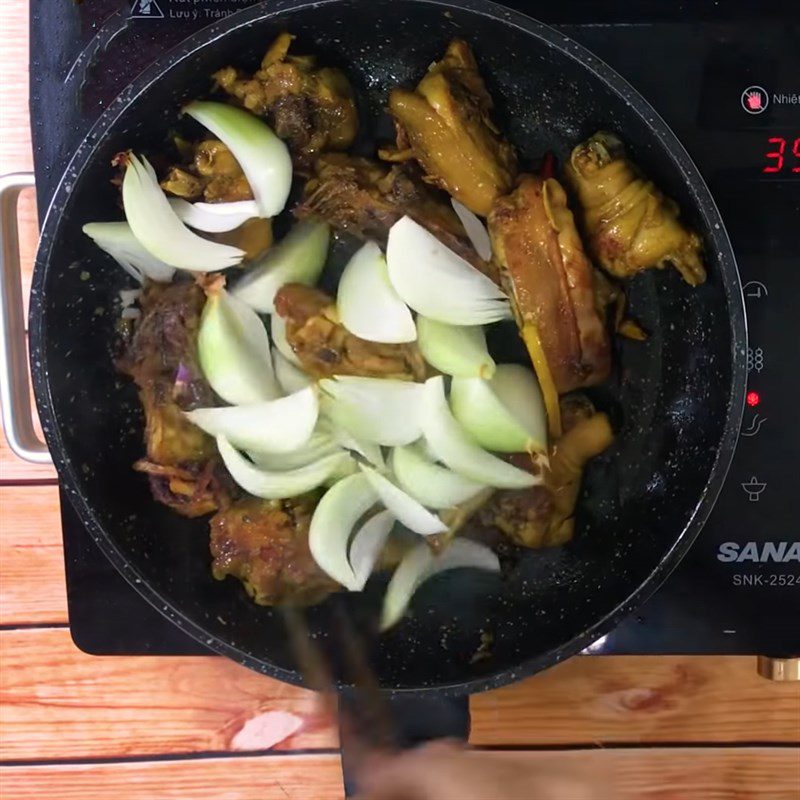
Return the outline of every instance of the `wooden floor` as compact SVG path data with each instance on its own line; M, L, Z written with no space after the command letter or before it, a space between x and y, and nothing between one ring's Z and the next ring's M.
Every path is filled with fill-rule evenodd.
M227 800L330 800L343 796L335 731L315 718L313 697L218 658L96 658L80 653L72 643L68 627L57 492L53 469L23 464L12 455L0 435L0 762L0 796L5 800L27 798L121 800L219 798ZM660 800L671 798L797 800L800 795L800 686L773 684L757 676L753 658L581 657L515 686L473 698L473 746L513 750L509 757L560 763L566 771L578 762L613 772L628 796ZM0 173L32 167L27 112L27 3L23 0L0 0ZM27 283L36 239L36 214L32 196L27 196L20 209ZM299 729L289 738L269 750L258 730L279 720Z

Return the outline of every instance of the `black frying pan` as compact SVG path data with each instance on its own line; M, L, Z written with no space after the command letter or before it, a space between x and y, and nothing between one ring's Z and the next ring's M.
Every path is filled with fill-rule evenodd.
M130 471L142 448L142 420L134 388L115 372L110 355L114 324L113 301L128 279L81 234L81 224L118 215L108 166L114 152L127 148L159 150L183 100L209 94L211 72L227 63L255 66L273 36L286 28L299 36L298 45L345 69L360 94L362 118L379 132L388 90L397 83L414 83L456 34L471 42L498 106L497 119L528 162L551 149L563 160L573 144L600 128L618 131L629 145L631 155L680 207L705 240L709 281L697 290L687 287L673 270L645 274L629 286L632 312L652 334L647 343L620 343L618 376L594 398L611 411L619 432L614 448L593 462L586 476L576 540L562 548L526 553L503 579L454 573L433 580L417 594L416 614L381 639L373 658L381 684L392 691L460 693L498 686L547 667L579 651L613 627L656 588L690 546L711 509L729 465L741 419L744 384L745 323L738 275L728 240L708 189L680 143L645 100L612 70L570 39L521 15L482 0L453 3L430 0L273 0L201 31L151 67L110 105L71 161L47 215L37 258L30 318L33 375L39 411L59 475L84 523L101 549L146 598L184 630L218 652L282 680L299 683L280 614L252 604L235 581L214 582L209 571L207 522L184 520L152 501L146 480ZM343 597L365 625L382 590L377 585L368 597ZM325 642L334 603L328 602L310 612L310 624ZM492 631L491 657L473 661L483 631Z

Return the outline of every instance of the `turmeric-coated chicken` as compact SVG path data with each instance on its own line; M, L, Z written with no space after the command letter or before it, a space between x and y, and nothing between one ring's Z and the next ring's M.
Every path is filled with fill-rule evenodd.
M287 142L297 168L302 172L308 168L319 153L331 150L345 151L354 141L358 128L358 117L353 92L348 80L340 70L328 67L318 67L314 56L301 56L289 55L289 50L295 37L284 32L273 42L263 59L260 67L254 74L249 75L233 67L226 67L215 73L214 78L219 87L238 100L245 108L266 119L277 135Z
M586 255L563 189L555 179L524 175L512 193L496 202L488 220L494 252L526 343L531 344L527 329L535 328L552 383L549 387L536 353L531 354L546 398L552 408L556 395L599 383L607 378L611 364L610 339L604 323L604 312L597 306L594 272L591 262Z
M489 115L494 106L469 45L456 38L449 45L443 58L433 64L414 91L397 88L390 93L389 109L397 125L398 138L396 151L383 150L381 156L390 160L416 159L425 171L427 180L445 190L475 213L484 216L488 215L495 199L511 190L517 170L517 159L513 146L503 138Z
M135 468L149 476L152 491L156 499L186 516L193 517L213 512L226 501L227 493L218 468L214 441L186 419L182 411L213 403L213 393L199 370L196 349L197 330L206 295L194 282L177 282L169 285L149 283L140 300L141 316L125 351L117 363L119 369L134 379L138 388L145 417L146 458L136 463Z
M680 221L678 204L663 194L626 156L623 142L612 133L599 132L573 150L565 172L566 178L576 193L582 207L583 224L587 234L589 250L603 268L617 277L629 277L647 268L663 268L670 264L675 266L688 284L696 287L707 279L701 253L702 246L699 236Z
M561 400L561 414L565 433L550 447L549 466L537 465L544 477L544 483L528 489L498 492L481 514L484 524L497 528L518 545L534 548L564 544L572 538L574 533L574 514L585 466L589 460L604 451L613 441L613 434L607 415L596 412L585 396L571 395ZM526 456L517 456L517 465L524 468L526 459L530 467L530 459Z
M329 593L336 590L337 584L321 571L311 556L308 540L310 522L316 498L312 496L280 501L269 501L251 497L242 499L215 515L210 522L211 531L210 548L213 559L212 570L214 577L221 580L228 576L238 577L247 592L258 605L271 605L282 603L309 605L319 602Z
M338 320L335 301L322 291L299 284L287 284L280 289L275 298L276 313L285 319L287 340L299 359L305 371L316 378L339 375L420 380L426 377L426 364L416 344L385 344L367 341L350 333Z
M445 195L426 185L415 175L415 170L398 165L390 166L370 159L337 153L321 156L315 164L313 177L306 183L304 199L295 212L299 217L314 216L321 217L341 231L385 244L392 225L406 214L425 227L446 245L489 276L497 278L491 265L479 258L468 238L462 224Z

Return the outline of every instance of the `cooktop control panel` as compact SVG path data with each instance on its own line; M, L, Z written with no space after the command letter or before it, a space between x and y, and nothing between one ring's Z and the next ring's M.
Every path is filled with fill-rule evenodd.
M758 3L729 2L722 11L714 3L698 0L688 9L652 0L636 4L565 1L555 9L525 0L508 0L507 5L539 17L587 46L633 84L667 121L695 159L719 206L734 247L742 279L749 324L747 404L737 452L719 501L692 550L666 583L639 612L591 649L597 653L758 653L771 656L800 655L800 512L797 467L800 462L800 438L796 411L800 387L796 347L800 309L800 54L800 18L769 18ZM46 208L68 157L106 104L148 64L191 33L223 16L254 4L252 0L100 0L78 4L32 0L32 108L40 209ZM202 649L162 619L113 571L64 502L64 526L72 631L79 645L92 652L196 652ZM105 624L109 604L140 624L121 632Z

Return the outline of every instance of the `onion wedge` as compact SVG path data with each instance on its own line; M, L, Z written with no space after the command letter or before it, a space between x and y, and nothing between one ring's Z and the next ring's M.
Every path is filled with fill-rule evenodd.
M324 572L339 583L352 591L358 591L361 587L348 558L348 545L353 528L361 517L378 501L378 497L363 474L357 473L338 482L323 496L314 512L309 528L309 547L313 559Z
M272 356L275 373L277 381L283 391L287 395L298 391L313 384L313 379L305 373L297 366L284 357L283 355L277 348L273 347L272 352Z
M343 449L356 454L373 466L379 469L385 468L385 462L380 445L357 438L341 427L334 427L331 434L335 442Z
M414 446L393 448L390 458L390 466L394 477L401 488L424 506L435 509L446 509L460 505L481 492L485 487L427 459L418 446Z
M84 225L82 229L101 249L109 255L130 275L141 284L147 278L159 282L171 282L175 269L152 255L136 238L127 222L96 222Z
M422 355L429 364L444 374L465 378L478 377L489 379L494 373L496 365L488 350L485 333L482 326L455 326L419 316L417 320L418 343Z
M261 216L268 218L276 216L284 209L290 193L292 181L292 163L288 148L266 123L246 110L224 103L205 101L193 101L183 111L209 130L226 145L241 167L250 186Z
M326 223L314 220L305 220L296 224L281 241L269 249L261 259L250 266L246 273L231 289L234 295L261 313L274 313L274 298L280 288L289 283L316 284L326 262L331 230Z
M128 157L122 188L123 205L127 221L134 235L145 249L156 258L172 267L195 272L206 272L219 270L238 265L245 255L242 250L205 239L192 232L175 213L159 184L154 171L145 158L139 160L132 152Z
M234 481L248 493L260 498L274 500L295 497L319 487L346 462L349 457L344 452L326 456L310 464L292 470L272 471L261 469L241 455L223 435L218 435L216 439L218 449L225 465Z
M276 313L273 313L270 317L270 332L273 343L279 352L291 363L298 367L301 367L301 362L289 343L286 334L286 320Z
M296 393L283 398L256 404L218 408L201 408L186 413L187 419L212 436L222 435L234 445L242 449L266 453L289 453L305 445L309 440L317 421L319 406L315 387L308 387Z
M350 548L350 563L356 579L357 590L362 590L366 584L394 525L395 519L389 510L385 510L377 513L364 523L355 535Z
M416 590L424 581L441 572L458 568L472 568L496 572L500 571L499 561L495 553L485 546L471 540L456 538L449 545L445 551L438 556L434 555L429 546L423 541L407 553L395 571L387 588L383 603L381 622L381 630L385 631L397 623L405 612Z
M447 531L447 526L434 514L429 511L416 500L374 469L360 465L362 471L379 497L381 501L400 523L410 530L418 534L426 536Z
M416 341L417 333L413 318L409 309L397 294L390 283L385 259L378 245L368 241L357 252L345 267L338 286L337 303L339 317L345 328L358 337L370 341L384 343L403 343Z
M455 198L451 198L451 203L454 210L462 223L469 239L479 257L485 261L489 261L492 256L492 249L490 236L485 225L481 219L463 204Z
M247 451L248 456L257 466L265 470L284 471L306 466L327 456L340 453L341 449L328 433L318 428L312 434L307 442L295 450L283 453L263 452L252 450Z
M521 489L537 484L540 480L529 473L514 466L484 450L461 427L453 416L446 400L443 377L437 376L425 382L423 395L422 428L426 441L436 458L457 473L474 481L494 488Z
M547 453L547 416L539 384L532 370L516 364L498 365L495 375L490 382L479 378L454 378L451 385L450 406L455 418L475 439L481 446L489 450L504 452Z
M404 217L390 228L387 250L387 259L389 278L396 292L405 303L418 313L435 320L455 325L481 325L512 317L509 299L491 280L447 247L432 234L409 217Z
M270 353L268 334L261 320L254 311L221 288L221 279L207 290L208 297L203 310L198 337L198 358L204 375L215 392L227 402L234 404L254 403L279 397L281 393L275 379Z
M218 233L231 231L239 227L248 220L259 216L259 211L255 201L242 201L219 203L207 203L201 202L191 203L181 198L173 197L168 200L169 204L180 219L188 226L193 229L211 233Z
M342 376L319 380L319 387L323 393L322 408L325 415L335 424L342 427L358 439L386 446L398 446L409 444L419 438L422 433L420 423L422 405L423 385L400 380Z

